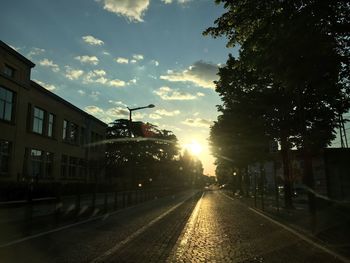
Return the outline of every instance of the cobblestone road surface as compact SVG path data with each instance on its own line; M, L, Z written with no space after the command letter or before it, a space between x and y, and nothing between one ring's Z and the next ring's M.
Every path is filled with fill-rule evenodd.
M237 200L233 200L218 191L207 191L197 205L189 221L179 239L175 247L167 261L170 262L342 262L333 256L310 244L251 210Z
M314 245L307 242L299 237L251 210L237 200L233 200L218 191L207 191L203 194L191 192L146 203L105 218L38 237L9 246L0 248L0 262L130 262L276 262L343 262Z

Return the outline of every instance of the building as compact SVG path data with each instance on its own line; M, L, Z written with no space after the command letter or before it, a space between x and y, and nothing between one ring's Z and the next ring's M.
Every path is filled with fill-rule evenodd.
M0 182L16 182L31 181L43 183L48 182L95 182L104 179L104 160L105 152L103 144L95 143L104 140L106 132L106 124L85 112L34 82L30 79L31 69L36 65L0 40Z

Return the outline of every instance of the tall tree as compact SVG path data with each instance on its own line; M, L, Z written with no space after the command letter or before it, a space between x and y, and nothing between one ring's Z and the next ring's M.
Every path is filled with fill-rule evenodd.
M304 180L307 186L313 188L311 150L329 145L335 134L338 116L349 109L350 94L348 73L349 69L349 3L338 0L317 1L313 0L269 0L265 1L241 0L232 1L228 0L216 0L217 3L223 3L227 11L213 23L217 26L208 28L204 33L215 37L224 36L228 37L228 46L238 45L240 49L240 62L244 65L247 72L256 71L261 79L267 78L272 81L272 85L265 87L278 95L272 98L276 105L276 98L289 98L285 107L270 108L265 115L266 119L281 119L292 116L292 121L286 121L286 128L280 121L280 139L283 153L283 145L288 146L288 142L292 142L296 146L303 149L305 158ZM310 210L314 211L314 200L313 191L310 191Z

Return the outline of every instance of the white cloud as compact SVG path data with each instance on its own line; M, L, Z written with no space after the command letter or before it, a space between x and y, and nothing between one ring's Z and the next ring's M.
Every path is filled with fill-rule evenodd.
M133 57L133 59L139 61L139 60L143 60L144 58L145 57L141 54L135 54L131 57Z
M138 62L136 61L138 60L132 59L131 58L130 63L134 64Z
M90 83L94 83L105 84L109 81L107 80L109 79L105 78L106 73L107 72L102 69L95 69L97 70L90 71L84 75L83 82L85 84Z
M82 96L86 94L86 92L80 89L81 90L76 91Z
M104 43L103 41L96 38L90 35L86 36L83 36L82 38L84 41L85 42L89 44L90 45L103 45Z
M125 81L117 79L109 79L106 75L108 74L102 69L98 69L96 70L90 71L86 73L83 77L83 83L86 84L92 83L96 83L112 87L123 87L130 84L130 83L134 83L134 80L130 80L131 82L126 83Z
M90 83L95 83L106 84L108 81L108 79L104 77L106 74L106 72L104 70L101 69L90 71L84 76L83 81L85 84Z
M99 119L107 123L109 123L113 121L113 117L107 114L108 113L101 108L95 105L89 105L84 108L85 111Z
M132 85L137 83L137 80L136 79L132 79L128 81L127 85Z
M156 60L151 60L150 63L156 66L159 66L159 62Z
M162 117L160 115L152 113L153 114L149 114L149 118L157 120L155 119L161 119Z
M105 55L110 55L110 53L106 51L101 52Z
M82 56L77 56L74 58L82 63L86 63L94 65L97 65L99 63L99 59L95 56L91 56L86 55Z
M181 5L183 5L187 3L193 1L191 0L160 0L165 4L167 4L165 5L171 4L175 2Z
M119 57L115 59L116 62L120 64L128 64L129 63L129 59L127 58Z
M212 121L200 118L197 118L193 119L189 118L182 122L182 123L189 126L196 127L210 127L213 123Z
M177 2L179 4L185 4L191 1L192 0L160 0L165 4L172 4L173 2Z
M71 80L75 80L80 78L84 73L84 71L79 69L74 69L68 66L66 66L66 70L65 77Z
M157 79L157 77L153 75L149 74L147 76L152 79Z
M111 108L106 111L106 113L109 117L113 119L114 118L123 118L128 117L129 113L130 112L126 109L121 107L113 107L115 108Z
M206 95L205 94L201 92L197 92L196 94L198 97L202 97Z
M116 87L122 87L126 85L125 81L124 81L117 79L113 79L115 80L110 80L108 83L109 86Z
M108 102L115 105L121 105L125 107L128 106L121 101L118 101L110 100Z
M126 17L130 22L143 22L143 18L142 18L145 12L148 8L150 1L151 0L97 0L103 3L103 8L108 11L117 14L117 15Z
M57 64L53 63L53 61L52 60L48 60L47 58L42 59L44 60L39 61L39 65L46 67L47 67L51 68L53 72L59 72L60 70L59 66Z
M126 107L125 104L120 101L114 101L110 100L109 102L118 106L106 109L103 109L95 105L90 105L85 107L84 110L98 118L107 123L109 123L116 119L123 118L125 119L129 117L129 112ZM146 114L141 112L134 112L132 116L133 120L143 120L146 116Z
M180 111L179 110L169 111L168 111L164 109L159 109L155 111L156 114L166 116L172 116L179 115L180 113Z
M34 81L46 89L50 91L54 91L56 88L57 87L52 84L50 84L34 79Z
M103 112L103 110L97 106L93 105L89 105L91 106L87 106L83 109L90 114L104 113Z
M45 51L45 49L34 47L34 49L33 47L27 55L27 57L31 59L35 56L37 56L43 54Z
M138 111L134 112L132 115L132 119L135 120L141 120L145 118L146 114Z
M99 99L100 93L101 92L96 91L92 91L89 96L94 100L97 101Z
M191 66L187 69L183 71L177 72L170 70L167 71L167 75L160 76L161 79L167 80L173 82L191 82L198 86L205 88L210 88L214 90L215 86L213 82L218 79L217 73L218 69L217 65L209 63L202 61L198 61Z
M176 90L174 90L169 87L162 87L157 90L154 91L154 93L161 97L164 100L193 100L197 98L196 96L189 93L184 92Z
M105 76L106 74L106 72L104 70L100 69L92 71L95 73L93 74L96 74L98 76Z
M84 108L85 111L99 119L107 123L111 123L113 120L121 118L128 118L128 115L129 113L127 109L120 107L115 107L107 109L106 110L99 107L95 105L89 105Z

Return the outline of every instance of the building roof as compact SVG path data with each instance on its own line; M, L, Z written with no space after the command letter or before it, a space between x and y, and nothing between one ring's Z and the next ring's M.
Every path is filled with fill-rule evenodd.
M0 40L0 47L4 49L12 55L14 56L32 68L36 65L33 62L26 58L11 47L4 42Z
M92 119L104 126L108 126L107 124L95 117L79 108L67 101L57 95L46 89L34 81L31 80L31 86L41 92L55 100L58 101L68 107L86 116L87 117Z

